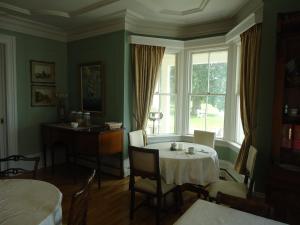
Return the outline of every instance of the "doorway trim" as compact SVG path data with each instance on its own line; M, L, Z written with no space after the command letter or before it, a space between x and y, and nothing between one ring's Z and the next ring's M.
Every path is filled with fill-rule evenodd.
M6 109L7 141L7 154L9 155L18 154L18 124L17 101L17 89L16 66L16 37L7 35L0 34L0 43L5 44L5 52L6 70L5 74L6 96Z

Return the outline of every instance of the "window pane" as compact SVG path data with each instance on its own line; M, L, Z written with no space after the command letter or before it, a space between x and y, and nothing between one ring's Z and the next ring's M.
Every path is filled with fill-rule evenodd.
M209 77L209 92L215 94L225 94L226 92L227 69L227 51L224 51L220 52L212 52L210 55Z
M224 120L225 100L225 96L208 96L207 112L206 125L206 131L211 131L216 133L216 137L223 137L224 129Z
M225 100L225 96L191 96L190 99L189 123L189 133L193 133L195 129L199 130L210 131L215 132L217 137L223 137L224 127L224 118Z
M165 54L163 58L162 64L161 67L160 82L159 80L160 86L160 93L175 93L176 91L176 66L175 68L176 62L176 55L174 54Z
M154 95L150 111L151 115L154 115L153 112L158 116L161 112L163 116L161 119L152 120L148 119L147 128L147 133L156 135L158 134L175 133L175 120L176 114L175 116L176 100L176 73L177 75L176 68L176 54L165 54L163 58L162 63L160 70L159 78L158 82L156 86L156 94Z
M207 93L208 91L208 59L209 54L207 53L203 53L199 54L193 54L192 57L192 71L191 88L191 92L195 94Z
M205 123L206 111L206 107L207 97L205 96L190 96L190 100L189 119L189 133L193 133L195 129L198 130L205 130Z
M173 133L175 132L175 126L174 128L175 122L175 96L171 96L163 95L161 96L160 97L160 112L164 113L163 114L163 118L162 119L158 121L158 131L160 134Z

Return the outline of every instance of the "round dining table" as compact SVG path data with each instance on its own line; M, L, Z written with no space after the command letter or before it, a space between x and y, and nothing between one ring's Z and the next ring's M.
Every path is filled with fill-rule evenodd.
M159 161L161 175L167 184L172 184L181 185L187 183L195 184L204 186L219 179L219 162L217 152L212 148L207 146L194 143L182 142L176 142L177 147L180 146L181 148L171 152L171 144L174 142L164 142L162 143L158 143L152 144L145 146L145 148L152 149L159 149ZM194 153L192 154L187 151L189 147L194 147Z
M0 224L3 225L62 225L62 210L61 206L62 198L62 193L52 184L42 181L26 179L2 179L0 182Z

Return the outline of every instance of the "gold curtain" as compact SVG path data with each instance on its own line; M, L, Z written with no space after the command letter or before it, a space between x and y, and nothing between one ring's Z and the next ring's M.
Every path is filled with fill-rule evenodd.
M258 86L259 64L260 53L261 43L261 24L256 24L248 30L241 34L241 66L240 89L240 104L241 118L243 129L245 136L237 159L235 163L235 170L243 174L245 173L245 167L247 159L249 149L250 145L256 145L256 117Z
M145 134L145 130L152 101L155 89L156 84L158 80L158 71L162 62L163 56L165 51L165 47L141 45L134 44L132 47L132 58L134 78L134 106L133 110L134 124L136 130L142 129Z

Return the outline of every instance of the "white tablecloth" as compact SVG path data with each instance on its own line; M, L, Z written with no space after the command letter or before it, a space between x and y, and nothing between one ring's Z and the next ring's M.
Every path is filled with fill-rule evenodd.
M166 142L164 143L160 143L148 145L147 144L146 148L159 150L160 165L161 175L165 180L167 184L174 184L181 185L186 183L190 183L200 185L206 185L210 183L218 180L219 176L219 165L218 156L215 150L207 146L196 144L195 143L177 142L177 146L182 145L184 150L178 151L170 151L171 142ZM187 154L186 150L189 147L194 147L195 150L195 154Z
M282 223L251 214L220 205L206 201L202 200L198 200L178 219L174 225L285 225Z
M8 179L4 180L0 180L0 224L3 225L62 225L62 211L61 207L62 195L60 191L56 187L49 183L41 181L25 179Z

